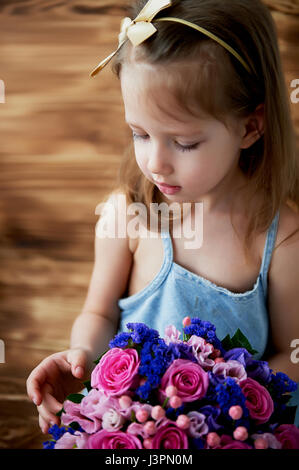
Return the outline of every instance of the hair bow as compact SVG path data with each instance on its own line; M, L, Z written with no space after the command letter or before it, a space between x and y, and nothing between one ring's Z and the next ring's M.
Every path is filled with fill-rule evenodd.
M128 17L124 18L121 23L121 30L118 38L119 42L118 48L96 66L90 74L91 77L95 76L100 70L106 66L124 43L129 39L135 47L137 46L154 34L157 30L151 22L156 15L162 10L168 7L173 3L169 0L149 0L134 20Z
M171 6L172 2L169 0L149 0L134 20L131 20L128 16L121 21L121 30L118 38L119 42L118 48L96 66L90 74L90 78L94 76L108 64L113 57L127 40L129 38L133 45L137 46L154 34L157 30L151 22L160 11ZM196 30L217 42L235 57L244 67L249 74L255 69L249 67L248 63L231 46L214 34L202 27L189 21L174 17L161 17L155 21L169 21L183 24Z

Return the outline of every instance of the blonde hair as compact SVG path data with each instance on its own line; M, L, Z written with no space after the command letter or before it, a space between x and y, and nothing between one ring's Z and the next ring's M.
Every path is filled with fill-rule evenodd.
M249 261L250 248L255 234L265 232L283 203L287 203L294 211L299 212L299 171L296 150L295 132L292 123L288 92L286 87L278 45L276 28L269 10L260 0L182 0L174 1L172 7L159 13L156 18L167 16L177 17L200 25L230 44L245 60L254 71L249 74L234 56L216 42L194 30L178 23L152 21L158 31L134 50L128 40L113 59L112 71L120 78L122 66L132 61L148 63L169 74L167 84L171 92L182 109L196 115L196 105L205 112L226 124L226 116L237 118L249 116L259 104L264 103L264 133L250 148L241 150L239 166L250 183L246 186L248 209L248 225L244 240L244 251L247 262ZM119 172L118 187L126 194L127 202L143 202L148 208L151 202L161 202L160 194L156 187L144 177L135 160L132 141L126 150ZM128 11L128 16L135 18L145 4L146 0L136 0ZM253 208L251 203L256 194L261 195ZM192 64L192 69L188 70L188 63Z

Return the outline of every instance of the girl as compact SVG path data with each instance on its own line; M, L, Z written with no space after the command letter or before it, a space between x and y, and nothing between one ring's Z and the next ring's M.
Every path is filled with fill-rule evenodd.
M299 381L299 364L293 349L299 342L299 285L299 174L295 148L295 135L290 115L289 99L285 85L274 22L267 8L258 0L183 0L177 1L153 0L135 1L129 15L122 23L118 49L104 60L91 74L96 75L114 56L113 70L120 79L126 120L132 131L134 152L129 151L121 167L119 188L110 195L109 201L117 210L120 196L126 197L126 203L142 203L148 210L151 203L179 204L192 203L189 215L194 222L196 203L203 206L203 242L201 247L185 249L185 237L174 237L174 227L159 231L160 237L135 237L127 231L125 237L103 237L101 229L95 238L95 262L86 301L73 326L70 350L56 353L45 359L33 370L27 381L27 393L38 407L40 428L46 433L50 424L59 424L58 413L67 394L82 388L82 380L90 374L93 361L104 351L115 333L125 330L127 322L144 322L164 335L164 327L172 323L180 330L184 315L196 316L214 323L220 339L240 328L257 352L256 358L268 360L273 371L284 371L294 380ZM109 224L120 211L108 212L105 219ZM126 223L132 222L132 216L126 214Z

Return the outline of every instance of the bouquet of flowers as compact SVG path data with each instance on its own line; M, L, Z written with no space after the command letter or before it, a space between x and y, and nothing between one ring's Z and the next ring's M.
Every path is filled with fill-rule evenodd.
M298 385L282 372L274 374L267 362L253 359L254 351L246 338L239 329L233 337L228 336L221 341L217 338L215 325L197 318L186 317L183 321L183 335L173 326L166 327L164 339L154 330L141 323L127 323L128 332L119 333L109 344L109 349L97 360L89 381L84 383L87 394L73 394L68 396L59 415L64 426L53 425L49 432L53 438L44 443L44 448L110 449L272 449L299 448L299 430L294 424L293 407L287 406L291 391L295 391Z

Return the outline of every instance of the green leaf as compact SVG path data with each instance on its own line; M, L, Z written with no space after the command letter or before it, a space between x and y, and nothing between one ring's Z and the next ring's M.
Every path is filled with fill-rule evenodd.
M96 364L97 365L100 361L103 356L109 351L109 348L103 352L98 358L97 360L93 361L95 365Z
M56 416L61 417L62 413L65 413L65 411L63 407L59 412L56 413Z
M89 380L84 382L83 383L85 387L86 387L88 392L92 389L91 385L91 381Z
M74 403L78 403L77 404L81 403L81 402L84 397L84 395L82 394L71 394L66 397L66 400L68 400Z
M249 353L253 355L259 351L254 350L246 337L239 328L237 330L232 338L228 335L221 341L222 345L226 351L227 350L228 350L236 348L245 348Z
M78 423L75 421L71 423L70 422L69 427L70 427L75 430L75 431L80 429L80 427L79 423Z
M222 345L225 350L227 351L233 348L232 340L231 339L229 335L229 333L221 342Z

